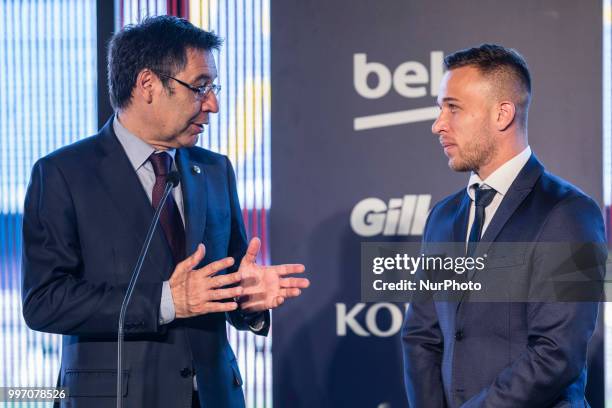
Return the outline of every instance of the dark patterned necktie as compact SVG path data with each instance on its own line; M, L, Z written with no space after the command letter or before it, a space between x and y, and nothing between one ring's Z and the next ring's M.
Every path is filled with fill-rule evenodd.
M485 220L485 209L490 204L497 193L495 189L489 188L486 189L479 186L475 188L475 217L470 231L468 243L467 254L469 256L473 256L479 241L480 241Z
M160 215L160 222L166 238L170 246L174 262L176 264L182 261L185 257L185 232L181 217L172 193L168 197ZM166 152L155 154L154 152L149 158L154 170L156 178L152 193L152 203L154 208L157 209L161 200L167 180L167 176L170 171L172 163L172 157Z

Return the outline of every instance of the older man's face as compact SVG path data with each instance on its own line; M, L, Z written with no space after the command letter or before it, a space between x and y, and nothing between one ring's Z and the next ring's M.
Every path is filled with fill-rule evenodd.
M218 101L213 91L209 92L205 98L200 98L191 90L172 79L168 79L168 84L171 89L170 93L166 90L160 93L161 97L156 99L156 121L159 128L157 132L160 144L172 148L189 147L196 144L199 134L203 132L204 128L209 122L209 114L219 112ZM172 77L196 87L211 83L217 78L217 71L213 55L210 51L199 50L190 48L187 52L187 63L184 69Z

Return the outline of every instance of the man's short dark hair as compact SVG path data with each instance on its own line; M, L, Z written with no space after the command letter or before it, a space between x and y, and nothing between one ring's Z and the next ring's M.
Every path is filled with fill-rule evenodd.
M157 73L172 76L184 69L187 63L187 49L192 48L205 51L219 48L223 41L215 34L198 28L185 19L165 15L146 18L138 24L125 26L113 36L109 44L108 59L108 80L109 92L112 106L116 110L129 106L132 92L136 82L137 76L141 70L147 68ZM169 90L167 77L159 77L165 88Z
M517 114L520 124L526 127L528 111L531 99L531 76L526 61L516 50L493 44L483 44L479 46L458 51L445 57L444 62L446 69L450 70L466 66L476 67L483 76L492 78L498 90L511 95L517 108Z

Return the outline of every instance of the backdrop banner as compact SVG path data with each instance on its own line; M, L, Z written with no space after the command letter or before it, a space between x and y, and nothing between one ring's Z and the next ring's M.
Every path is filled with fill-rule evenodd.
M492 41L516 49L527 59L533 79L533 101L529 118L529 139L532 149L548 170L574 183L602 205L602 5L599 0L511 1L474 0L470 2L410 0L271 0L272 155L271 258L274 263L304 262L312 285L302 296L283 305L273 315L274 407L367 407L386 408L405 407L400 332L406 305L402 303L364 303L360 297L360 250L362 242L419 242L429 209L440 199L466 186L469 174L451 172L437 138L430 130L438 111L435 101L444 71L443 57L454 51ZM590 401L603 397L602 355L594 360L589 386L596 386ZM590 353L601 353L601 337L594 338Z

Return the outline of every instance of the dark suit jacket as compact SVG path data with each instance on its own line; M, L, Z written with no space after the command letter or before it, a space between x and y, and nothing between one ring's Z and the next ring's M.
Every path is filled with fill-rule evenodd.
M474 302L461 298L456 301L438 301L434 299L410 303L402 331L405 383L410 406L418 408L441 407L584 407L587 345L594 329L598 307L596 296L592 301L574 302ZM603 275L606 256L604 226L599 207L593 200L568 183L546 172L533 154L511 186L483 235L477 255L491 250L493 242L513 242L532 243L518 262L510 262L507 268L483 270L477 273L486 280L488 273L506 274L508 282L529 284L532 274L554 269L554 259L540 243L557 242L594 243L586 257L594 266L598 282ZM470 199L464 189L438 203L431 211L423 236L424 251L435 242L465 242Z
M58 383L70 389L72 407L110 407L115 405L117 323L122 300L154 211L140 182L113 130L111 118L97 135L58 150L34 164L25 202L23 229L23 315L28 326L34 330L63 334L62 362ZM190 407L193 389L192 372L196 373L200 400L207 407L244 407L241 375L226 336L226 319L239 329L249 329L239 312L210 314L187 319L178 319L167 325L159 325L159 310L163 280L168 280L174 268L171 253L162 229L158 226L127 312L123 375L125 407ZM178 149L176 156L184 200L187 254L191 254L201 241L206 245L206 255L200 266L230 255L239 263L246 250L246 236L236 190L234 173L228 158L197 147ZM269 314L265 312L266 326L259 334L268 334ZM193 165L202 169L199 174L193 170Z

